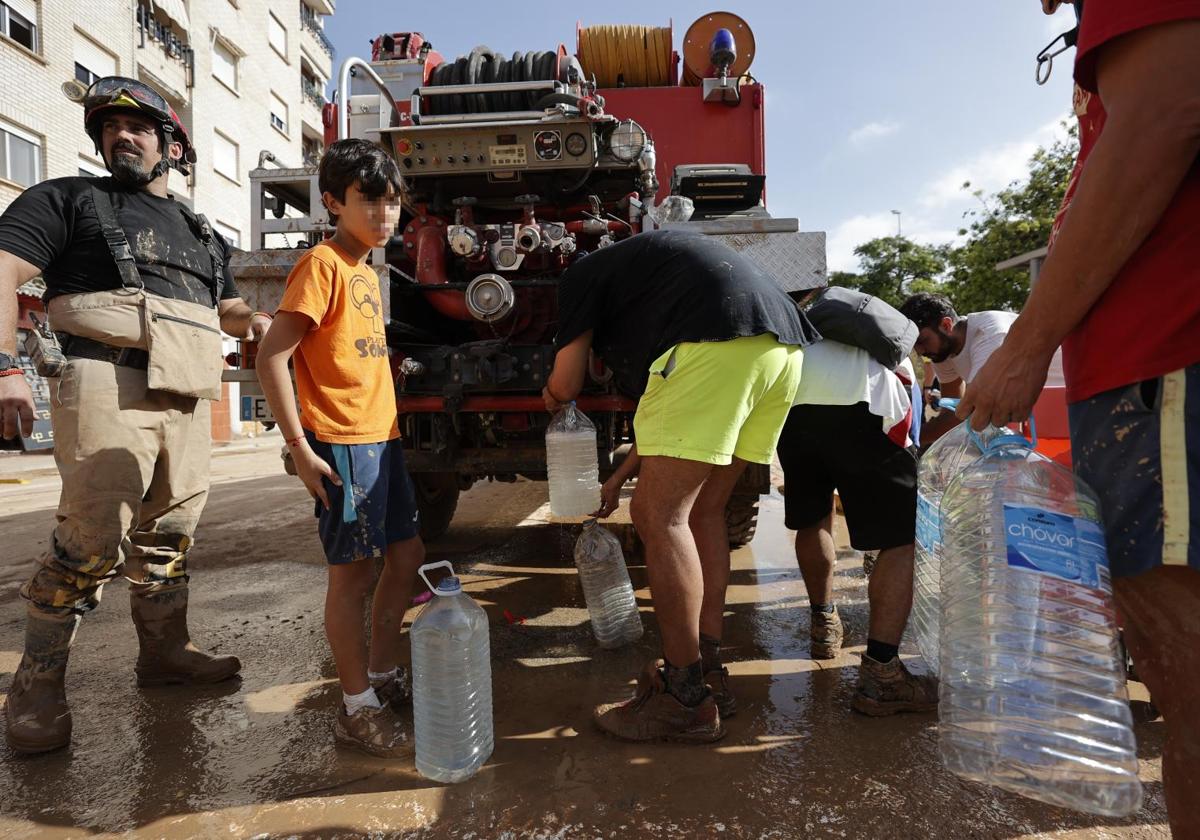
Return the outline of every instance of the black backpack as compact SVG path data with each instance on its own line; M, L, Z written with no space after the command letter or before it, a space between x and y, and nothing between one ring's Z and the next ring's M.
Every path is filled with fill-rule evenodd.
M829 287L822 291L808 309L807 316L823 338L858 347L889 369L894 370L912 351L918 336L918 327L898 310L882 300L855 290L842 287Z

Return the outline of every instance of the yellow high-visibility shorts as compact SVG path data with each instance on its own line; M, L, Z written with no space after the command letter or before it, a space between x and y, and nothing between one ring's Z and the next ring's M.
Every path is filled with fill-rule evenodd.
M646 391L640 401L634 420L637 449L640 456L667 456L717 465L729 465L733 457L760 464L770 464L800 381L803 356L801 347L781 344L772 333L717 342L679 343L653 362Z

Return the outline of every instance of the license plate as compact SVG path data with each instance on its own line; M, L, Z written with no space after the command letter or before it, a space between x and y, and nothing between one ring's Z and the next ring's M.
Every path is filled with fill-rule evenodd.
M245 422L274 422L275 419L265 396L242 396L241 401L241 420Z

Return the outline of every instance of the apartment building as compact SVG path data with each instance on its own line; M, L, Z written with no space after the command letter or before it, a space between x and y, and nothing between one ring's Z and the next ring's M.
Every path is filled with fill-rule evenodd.
M199 159L189 178L171 172L171 194L207 217L232 246L250 248L251 204L248 174L268 152L280 166L295 167L319 158L323 139L322 104L332 70L333 48L323 29L325 18L335 13L334 0L0 0L0 212L27 187L46 179L83 174L105 175L106 171L83 127L83 106L65 97L61 85L73 79L85 85L104 75L125 75L149 83L168 99L188 129ZM224 440L243 431L235 384L213 411L213 437ZM40 289L36 280L23 290L25 303L33 306Z
M86 85L100 76L119 74L143 80L164 94L188 128L200 159L189 179L172 172L171 193L208 217L231 245L250 247L250 202L248 172L258 165L261 153L268 152L283 166L297 166L320 155L323 133L321 109L332 70L333 48L323 30L324 18L336 12L333 0L0 0L0 211L26 187L44 179L79 174L104 174L103 165L82 128L82 106L65 98L60 85L73 78Z

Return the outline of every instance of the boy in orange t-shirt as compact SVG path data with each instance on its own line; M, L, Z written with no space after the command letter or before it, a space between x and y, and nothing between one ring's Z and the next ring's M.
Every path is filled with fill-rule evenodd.
M380 757L403 757L408 737L397 710L411 699L407 670L399 665L402 621L423 556L413 483L406 470L398 432L395 393L388 360L378 277L363 261L370 249L385 244L399 222L402 180L395 162L377 145L360 139L332 143L321 160L318 178L323 200L338 229L333 238L314 247L296 263L267 339L261 346L255 363L265 394L288 444L300 477L317 502L318 529L329 565L324 624L343 691L334 729L337 741ZM374 582L376 558L385 562L373 594L370 653L363 626L363 603ZM288 369L293 359L300 413L296 411Z

